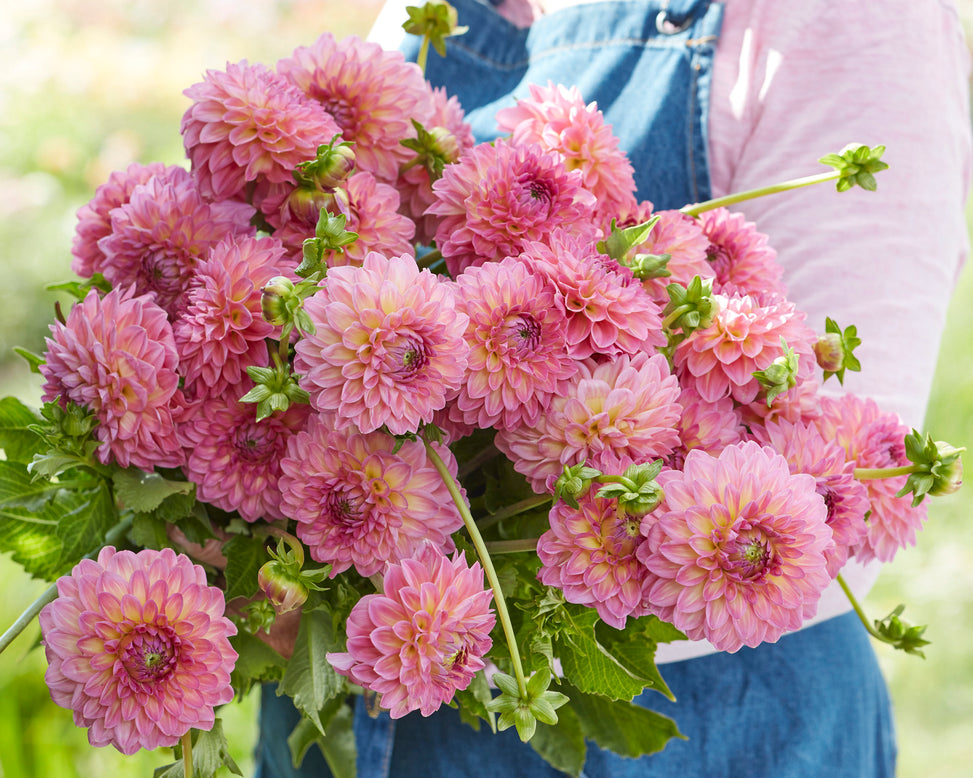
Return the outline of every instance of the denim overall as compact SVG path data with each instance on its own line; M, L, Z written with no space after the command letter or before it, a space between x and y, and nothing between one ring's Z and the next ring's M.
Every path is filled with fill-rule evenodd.
M596 101L633 163L639 199L650 199L657 208L672 208L709 198L707 115L713 61L724 5L703 0L619 0L570 7L543 17L524 31L504 20L483 0L451 0L468 32L447 40L447 57L430 52L426 77L458 98L479 142L496 138L495 112L528 94L528 85L552 82L577 86L587 102ZM637 759L624 759L589 742L583 776L590 778L669 777L674 778L831 778L894 775L895 745L888 694L867 635L853 613L784 637L775 644L661 665L660 670L678 700L675 704L651 690L635 701L673 718L688 740L672 739L661 753ZM359 704L354 715L359 778L553 778L561 775L510 730L495 735L482 723L478 732L461 722L456 711L446 707L426 719L416 712L394 722L384 713L372 720ZM297 711L269 685L263 689L260 742L257 749L257 778L315 778L332 775L317 748L310 748L300 771L292 768L286 739L298 721ZM404 44L406 55L414 59L419 46L412 39Z

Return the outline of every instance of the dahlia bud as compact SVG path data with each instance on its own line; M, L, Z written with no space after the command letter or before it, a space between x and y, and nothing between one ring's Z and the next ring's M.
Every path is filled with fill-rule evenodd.
M947 443L940 441L936 443L940 456L940 466L937 470L935 483L929 491L929 495L942 496L954 493L962 486L963 472L963 464L960 455L965 449L956 449Z
M293 174L299 186L326 191L341 187L355 168L356 162L355 153L350 143L340 141L340 135L334 137L330 144L318 146L316 158L299 164Z
M307 588L301 581L299 575L295 577L290 572L290 566L279 561L271 560L263 565L258 572L258 585L273 607L278 616L301 607L307 599L309 593Z
M818 365L826 372L835 373L842 367L844 354L841 336L835 333L827 333L818 339L813 348Z
M562 500L572 508L578 508L577 498L584 496L589 489L593 480L602 474L599 470L585 466L583 462L573 466L564 465L562 474L556 481L554 491L554 500Z
M262 288L261 305L263 318L271 324L277 326L283 325L292 318L291 309L295 300L300 303L300 296L296 293L294 284L287 278L283 276L278 276L271 279L269 283Z
M294 221L308 225L316 224L322 209L334 213L340 211L341 204L347 200L347 196L343 189L324 191L312 186L301 186L297 187L289 194L282 211L282 219L284 223Z
M855 357L853 352L856 347L861 344L861 339L857 337L857 329L853 325L843 329L833 320L827 317L825 334L818 339L814 346L814 351L818 365L823 369L825 380L834 374L842 384L845 370L860 371L861 367L859 360Z
M918 505L927 494L938 496L950 494L958 490L962 483L962 466L961 455L966 448L956 448L943 441L934 442L929 434L924 435L913 429L904 439L906 456L912 465L904 468L909 474L904 486L896 494L897 498L913 493L913 506Z
M752 374L764 389L766 393L766 400L768 408L772 405L773 400L779 395L784 393L797 384L798 366L798 355L787 344L782 337L780 342L783 353L772 362L766 369L752 372Z
M662 469L662 460L657 460L653 462L631 465L622 476L611 476L601 480L609 482L596 493L599 498L616 500L619 512L629 517L640 518L656 509L664 497L663 489L654 481Z

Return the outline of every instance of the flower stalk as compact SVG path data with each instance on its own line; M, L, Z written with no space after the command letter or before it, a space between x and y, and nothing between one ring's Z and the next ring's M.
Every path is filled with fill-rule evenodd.
M188 730L181 738L182 751L184 772L185 778L193 778L194 771L193 768L191 730Z

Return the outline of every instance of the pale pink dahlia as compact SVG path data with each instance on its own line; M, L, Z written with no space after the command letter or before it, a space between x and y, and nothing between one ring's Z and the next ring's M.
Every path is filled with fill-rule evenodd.
M496 621L490 606L492 592L484 587L483 572L478 562L469 567L461 553L449 559L436 547L427 544L417 556L388 566L384 576L384 594L365 595L354 607L347 621L347 652L327 653L327 659L337 671L359 685L381 695L379 702L396 719L416 710L427 717L452 699L456 691L466 689L475 674L485 666L484 657L493 644L489 634Z
M415 137L412 118L425 126L432 113L432 96L417 64L406 62L401 52L385 50L376 43L363 41L354 35L337 41L331 33L323 33L312 46L297 48L291 57L277 62L277 71L305 94L322 105L337 123L344 140L353 142L358 166L385 181L395 181L400 164L408 160L411 152L400 144L403 139Z
M766 369L777 357L783 356L782 337L798 357L798 381L807 380L813 376L816 365L812 347L816 337L811 329L804 324L804 314L788 301L776 296L733 296L713 295L720 308L708 328L697 330L677 347L674 356L674 364L682 382L692 385L702 398L711 403L727 395L744 404L752 402L762 395L760 384L752 372Z
M107 280L115 286L133 286L138 294L153 293L157 302L174 318L181 310L198 261L204 258L207 252L227 236L253 235L254 231L249 222L254 209L239 203L209 203L205 201L188 173L182 171L173 175L155 177L134 189L128 202L111 211L111 232L97 243L104 255L103 272Z
M206 197L219 200L246 199L247 184L261 180L273 185L292 183L292 172L299 163L314 158L318 146L329 142L341 130L328 113L285 79L261 64L251 65L245 60L235 64L227 64L225 71L207 70L203 81L183 91L194 102L183 116L181 124L184 145L200 188Z
M905 454L904 438L911 432L894 413L882 411L874 400L847 394L837 398L821 397L821 415L814 423L825 439L836 441L857 468L881 468L896 467L910 464ZM905 485L906 476L864 481L871 510L867 519L867 535L852 554L863 564L875 559L885 562L892 560L898 549L916 544L916 533L922 526L927 516L927 501L913 508L910 495L899 498L894 495Z
M596 200L583 186L580 172L567 170L557 154L532 145L516 146L502 138L493 143L476 145L455 164L447 166L442 177L433 184L436 200L426 212L442 218L435 237L437 247L443 254L448 270L454 277L467 267L520 254L531 241L545 242L553 229L563 227L583 238L594 238L597 230L593 217Z
M581 463L620 475L629 465L668 456L679 442L678 425L682 409L677 400L680 391L675 376L671 376L665 356L641 354L631 357L622 354L613 361L599 364L590 359L580 362L578 371L552 400L536 424L498 432L494 443L513 463L516 470L527 477L535 491L542 494L562 472L563 466Z
M611 214L633 201L635 192L634 171L624 151L619 148L619 141L594 101L586 105L577 87L567 87L549 82L546 87L531 83L529 98L517 101L516 106L500 110L496 117L499 130L510 133L515 144L536 144L547 150L557 151L562 157L568 170L580 170L584 187L597 197L599 214Z
M666 494L662 506L642 519L641 531L648 539L635 552L654 578L649 593L649 610L683 631L690 639L707 639L719 650L734 652L744 645L754 647L763 642L773 642L814 615L822 591L830 581L825 558L833 543L825 506L812 475L792 475L785 458L753 441L726 448L717 459L699 450L688 452L683 471L663 471L657 480Z
M834 439L826 440L814 426L780 420L767 422L759 431L761 442L768 444L787 459L792 473L805 473L816 478L817 490L824 500L827 510L827 522L832 531L835 547L826 555L830 577L836 576L847 560L850 554L862 541L866 533L866 515L870 507L866 486L854 478L854 462L847 460L845 453Z
M728 446L742 441L746 433L741 421L741 415L730 397L721 398L714 402L705 402L692 387L684 387L678 396L678 403L683 408L678 427L680 444L669 459L669 463L676 469L680 469L688 451L698 449L715 456Z
M97 188L94 197L77 211L78 222L72 243L72 270L81 277L88 278L97 272L102 272L104 255L98 247L98 241L111 232L110 210L127 203L135 187L158 175L165 175L167 171L178 168L167 168L162 162L154 162L147 165L132 162L125 171L112 172L107 181Z
M367 254L361 267L339 267L330 269L319 291L305 302L305 309L317 331L297 342L295 367L315 409L335 413L343 425L353 424L366 433L386 425L394 435L414 431L422 421L428 423L464 380L469 348L463 336L469 319L456 309L453 285L426 270L420 270L411 256L404 255L390 259L376 253Z
M187 462L184 468L185 475L197 484L197 498L229 513L237 513L249 523L262 519L269 521L284 518L278 481L281 474L281 460L287 449L289 439L304 427L310 410L307 405L292 405L285 413L278 413L257 422L255 404L237 402L243 392L239 389L206 399L195 408L193 415L180 425L179 433L187 449ZM249 381L243 385L244 391L252 386Z
M188 293L186 311L173 325L175 341L180 354L180 372L188 383L201 383L205 390L196 394L217 393L246 381L246 366L269 364L265 339L274 335L276 329L262 317L261 288L283 271L284 247L272 237L225 239L214 248L207 259L198 263L192 286Z
M464 524L439 472L428 459L422 442L407 441L398 446L396 439L379 431L365 435L349 429L337 430L320 415L310 421L307 430L292 438L281 464L282 475L277 485L283 496L282 511L298 522L297 533L316 561L333 564L332 576L353 566L363 577L381 573L387 562L398 562L413 555L428 541L448 552L455 548L450 535ZM455 477L456 463L452 453L444 445L435 448Z
M753 223L747 222L743 214L731 212L723 207L702 213L699 217L699 223L710 242L707 255L715 274L714 290L724 294L741 294L770 293L786 296L786 289L781 279L784 271L777 261L776 251L768 244L768 237L757 231Z
M628 268L605 262L607 258L598 254L593 243L558 229L553 231L546 242L531 242L526 245L520 259L528 264L532 271L547 278L555 291L555 304L566 320L565 335L568 349L574 359L584 359L593 355L608 356L652 351L666 344L659 305L650 298Z
M88 407L99 421L94 435L103 443L98 450L99 459L106 464L113 459L123 467L134 466L150 472L155 466L178 467L184 459L175 432L173 412L183 405L177 372L178 356L167 314L147 296L134 296L133 290L115 289L102 298L92 289L85 298L71 309L64 324L51 325L52 336L47 339L46 363L39 369L46 380L43 390L43 401L59 400Z
M578 368L567 352L565 340L566 321L554 304L554 294L543 275L534 273L522 262L510 257L500 262L469 268L456 278L457 309L470 317L465 336L470 348L467 376L461 385L451 414L456 420L478 427L503 429L536 424L549 399Z
M595 608L604 622L618 629L624 628L627 617L638 617L648 614L647 595L652 579L637 557L636 550L645 540L639 531L639 520L620 514L614 500L599 499L591 492L579 500L577 510L560 501L552 507L549 515L550 527L538 540L537 552L542 564L538 577L542 583L562 590L567 601Z
M214 724L214 707L228 703L234 696L229 677L238 656L228 641L237 629L224 614L225 603L221 589L207 585L205 571L184 555L177 555L171 550L118 551L109 545L101 550L96 560L81 560L70 575L57 580L58 598L39 612L42 640L49 665L44 677L55 703L73 711L75 725L88 728L89 743L100 748L110 744L125 754L173 745L192 728L210 730Z

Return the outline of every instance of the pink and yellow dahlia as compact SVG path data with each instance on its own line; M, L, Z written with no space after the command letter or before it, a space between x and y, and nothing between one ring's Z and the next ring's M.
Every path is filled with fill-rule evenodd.
M662 471L657 481L666 494L662 506L642 519L641 532L647 537L636 553L653 577L648 597L650 611L682 630L690 639L708 639L718 650L734 652L744 645L752 647L777 640L785 632L796 630L815 613L821 593L830 581L826 557L833 545L826 507L812 475L792 475L786 460L771 449L751 441L726 448L717 458L698 450L688 453L683 471Z
M470 348L463 337L469 318L456 309L453 284L418 267L413 257L406 255L388 258L373 252L364 257L362 267L339 267L330 269L318 292L305 302L305 310L317 330L296 344L296 368L316 410L334 413L342 425L355 425L363 432L371 432L385 425L394 435L415 431L420 423L429 422L463 382Z
M81 560L70 575L57 580L58 598L44 608L39 615L44 648L49 664L45 678L55 703L73 711L75 725L88 728L89 743L98 747L112 745L124 754L174 745L192 728L210 730L214 724L214 707L225 704L234 697L229 677L238 656L227 640L237 629L224 615L224 598L221 589L207 585L205 571L184 555L177 555L171 550L117 551L109 546L102 549L97 560Z
M415 710L427 717L452 699L456 691L466 689L476 673L485 666L484 657L493 644L489 635L496 619L490 608L493 593L484 587L483 572L478 562L469 567L461 553L449 559L436 547L427 544L417 556L389 566L384 575L384 594L365 595L354 607L347 621L347 651L327 654L327 659L335 669L355 683L380 695L380 704L395 720Z

